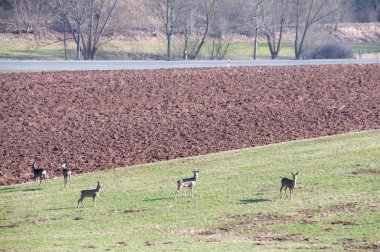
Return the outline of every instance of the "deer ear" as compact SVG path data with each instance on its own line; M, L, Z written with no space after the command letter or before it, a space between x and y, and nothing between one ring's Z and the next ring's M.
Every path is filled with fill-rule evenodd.
M293 172L290 173L294 176Z

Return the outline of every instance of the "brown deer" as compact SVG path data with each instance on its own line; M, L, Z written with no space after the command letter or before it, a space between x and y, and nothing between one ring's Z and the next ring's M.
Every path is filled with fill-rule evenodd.
M64 179L64 185L65 189L68 183L71 188L71 177L72 173L71 173L70 169L66 168L66 164L64 164L66 163L62 164L61 168Z
M294 174L291 172L293 179L283 178L282 177L281 182L280 195L282 199L282 189L285 188L285 190L284 190L287 197L289 197L286 191L287 189L288 188L289 188L290 194L290 200L294 189L296 185L297 180L298 172Z
M79 203L81 202L83 206L84 208L85 206L83 200L87 197L92 197L94 202L94 208L96 205L96 198L98 195L102 187L102 186L98 180L98 183L96 189L82 190L80 193L80 197L78 201L77 208L79 208Z
M32 171L34 175L35 180L36 184L39 179L39 185L41 185L42 180L45 179L46 181L46 176L47 174L46 170L42 169L43 168L38 168L36 164L34 162L32 165Z
M193 190L195 186L197 179L198 181L199 174L199 170L193 170L193 172L194 176L191 178L182 179L177 181L177 188L174 199L175 197L176 199L179 195L179 191L184 187L188 187L190 190L189 194L190 198L193 198Z

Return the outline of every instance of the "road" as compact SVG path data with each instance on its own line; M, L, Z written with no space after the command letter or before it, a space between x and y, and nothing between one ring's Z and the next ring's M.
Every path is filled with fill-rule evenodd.
M137 69L156 69L179 68L191 68L214 67L228 67L228 61L226 60L213 61L199 60L194 61L0 61L0 72L25 71L67 71L90 70L114 70ZM337 64L380 64L380 59L367 60L345 59L334 59L332 60L256 60L243 60L231 61L229 64L231 67L250 66L273 66L296 65L314 65Z

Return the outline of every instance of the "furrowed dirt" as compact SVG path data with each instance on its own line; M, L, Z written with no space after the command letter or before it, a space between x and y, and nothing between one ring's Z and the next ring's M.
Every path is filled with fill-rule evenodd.
M0 73L0 185L25 182L32 178L31 166L33 162L47 170L50 177L61 176L59 166L63 161L76 174L130 165L147 163L247 147L348 132L380 128L380 64L366 65L292 66L282 67L260 67L126 71L98 71L30 73Z

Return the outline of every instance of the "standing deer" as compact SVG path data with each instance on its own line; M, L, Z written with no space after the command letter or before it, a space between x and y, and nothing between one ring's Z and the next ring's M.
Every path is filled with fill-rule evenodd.
M184 187L188 187L190 190L189 194L190 198L193 198L193 190L195 186L197 179L198 181L199 174L199 170L193 170L193 172L194 176L191 178L182 179L177 181L177 189L175 194L175 198L177 198L179 195L179 191Z
M65 189L68 183L69 183L70 188L71 186L71 173L70 169L66 168L66 164L64 164L66 163L62 164L61 168L64 179L64 185Z
M85 208L83 201L86 197L92 197L94 202L94 208L96 205L96 198L98 195L102 187L102 186L98 180L98 183L96 189L82 190L80 193L80 199L79 197L77 208L79 208L80 201Z
M285 190L284 190L287 197L289 197L286 191L287 189L288 188L289 188L290 194L290 200L294 189L296 185L297 180L298 172L294 174L291 172L293 179L292 180L287 178L282 178L281 181L280 195L282 199L282 189L285 188Z
M36 164L34 162L32 165L32 171L34 175L35 180L36 184L38 180L40 181L39 186L44 178L45 180L46 178L46 174L47 174L46 170L42 169L43 168L38 168Z

